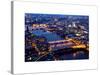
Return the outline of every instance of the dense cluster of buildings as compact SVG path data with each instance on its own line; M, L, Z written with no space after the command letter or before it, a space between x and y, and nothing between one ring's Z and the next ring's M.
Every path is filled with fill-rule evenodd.
M26 14L25 17L25 46L26 56L25 60L28 61L30 58L28 57L28 53L30 57L30 55L32 55L31 58L31 61L33 56L34 57L38 58L33 60L34 61L42 59L37 57L38 56L44 55L43 56L47 54L47 56L50 52L52 54L44 60L50 59L51 59L51 58L48 58L51 57L52 55L52 61L53 60L55 60L59 58L60 57L56 57L56 56L60 56L58 55L54 54L55 58L54 56L53 58L54 51L58 51L58 54L60 49L60 53L62 49L62 51L66 51L66 48L68 51L68 48L73 48L72 51L75 48L83 48L88 51L89 38L88 19L89 19L88 16L74 16L68 15L70 16L60 15L52 15L46 14L48 15L44 14ZM31 49L33 49L33 53L34 54L30 54L29 53Z

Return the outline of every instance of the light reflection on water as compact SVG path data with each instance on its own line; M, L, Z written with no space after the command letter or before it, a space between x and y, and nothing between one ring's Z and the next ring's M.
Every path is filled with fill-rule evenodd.
M80 59L88 59L89 58L89 54L82 51L78 51L74 53L68 53L70 54L67 53L66 55L66 53L62 55L60 55L57 57L56 58L55 61L56 59L61 60L67 60ZM36 30L32 32L34 33L32 34L36 34L38 36L45 36L46 37L48 41L55 40L62 40L62 38L54 33L50 32L47 32L43 30ZM40 59L41 62L41 60L43 61L46 60L44 61L49 60L55 60L52 58L55 58L52 54L48 54L48 55Z
M78 59L88 59L88 54L86 54L83 52L77 52L79 53L75 52L77 53L66 54L61 56L60 58L63 60L67 60Z
M32 33L38 36L42 36L46 38L48 42L50 41L63 40L65 40L58 35L56 33L50 32L43 30L34 30Z

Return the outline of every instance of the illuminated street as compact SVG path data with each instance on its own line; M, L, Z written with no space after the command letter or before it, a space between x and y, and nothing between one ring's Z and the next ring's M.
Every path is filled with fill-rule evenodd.
M89 59L89 27L89 18L88 16L76 15L69 15L45 14L38 14L26 13L25 16L25 62L43 61L49 61L66 60L76 60Z

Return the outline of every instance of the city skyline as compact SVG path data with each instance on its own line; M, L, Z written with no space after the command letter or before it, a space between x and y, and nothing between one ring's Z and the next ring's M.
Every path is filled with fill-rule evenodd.
M55 14L43 14L29 13L25 13L25 62L34 61L48 61L65 60L74 60L85 59L89 59L89 16L85 15L73 15Z

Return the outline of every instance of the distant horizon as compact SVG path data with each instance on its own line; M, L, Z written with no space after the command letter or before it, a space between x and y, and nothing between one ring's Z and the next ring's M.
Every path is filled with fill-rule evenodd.
M29 14L30 15L50 15L54 16L52 15L59 16L76 16L85 17L89 17L89 15L77 15L65 14L58 14L46 13L25 13L25 15Z
M25 17L28 18L28 15L30 18L35 20L35 18L41 18L42 19L42 22L41 23L45 21L46 24L46 21L48 21L48 19L52 19L52 18L60 18L61 19L61 18L64 19L65 18L67 22L71 20L73 21L76 21L76 20L78 21L78 20L81 20L79 21L81 23L82 22L84 24L84 23L87 23L87 25L89 25L89 16L88 15L42 14L42 13L25 13ZM45 19L44 21L43 19ZM45 20L47 20L45 21ZM25 21L26 21L26 20ZM38 22L39 22L39 21ZM84 21L84 22L83 22Z

